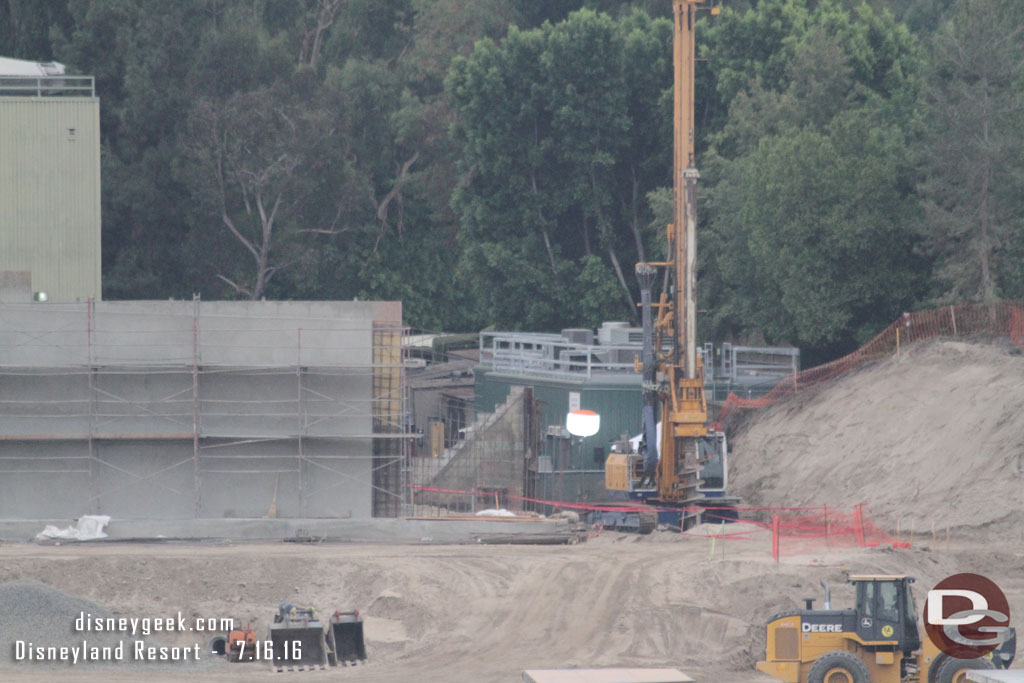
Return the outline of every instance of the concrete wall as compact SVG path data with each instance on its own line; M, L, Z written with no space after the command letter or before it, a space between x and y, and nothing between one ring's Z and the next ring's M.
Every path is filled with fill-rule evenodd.
M480 417L474 425L472 435L451 453L448 460L436 475L422 479L427 487L460 491L481 490L495 490L515 496L530 495L524 488L527 483L528 466L533 455L528 438L528 411L532 410L532 392L522 387L513 387L504 404L497 406L493 414ZM464 496L440 494L425 491L418 498L419 503L425 505L439 504L454 509L466 509L472 502ZM499 495L499 504L510 509L523 509L523 502L514 497L509 498ZM477 502L477 508L494 507L494 498L486 497Z
M391 449L375 447L382 412L401 408L400 373L374 362L374 343L398 344L402 335L375 335L373 329L400 330L400 304L367 302L102 302L94 304L0 304L0 518L61 518L96 512L120 518L256 517L265 515L274 500L280 517L370 517L380 498L397 499L402 490L374 491L375 466L379 472L382 452L401 457L401 440L388 439Z
M66 304L56 303L6 304L0 307L0 366L27 366L40 367L114 364L191 365L195 357L202 366L271 367L302 365L320 367L369 367L372 362L372 348L366 339L374 321L391 321L400 327L402 305L398 302L252 302L122 301Z

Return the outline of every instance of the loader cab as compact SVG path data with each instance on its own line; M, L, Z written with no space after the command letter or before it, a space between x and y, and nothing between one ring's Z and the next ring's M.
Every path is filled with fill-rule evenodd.
M912 652L921 646L921 638L916 619L917 612L911 589L914 578L901 575L851 575L848 580L855 585L856 594L857 636L866 642L895 642L896 648L909 658Z

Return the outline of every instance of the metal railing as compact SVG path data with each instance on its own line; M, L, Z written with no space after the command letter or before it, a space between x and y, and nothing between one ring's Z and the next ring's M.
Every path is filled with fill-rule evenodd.
M43 97L95 97L95 80L93 76L42 76L36 77L14 76L0 76L0 96Z
M799 349L792 347L763 347L731 346L724 352L731 357L727 360L730 373L723 376L738 382L763 382L765 377L776 377L794 374L800 370L799 363ZM716 367L716 378L720 376Z
M639 356L642 350L639 344L599 345L575 344L559 334L508 332L481 332L479 345L481 365L499 374L581 380L611 373L636 375L638 385L641 376L635 372L634 358ZM761 396L781 380L799 371L799 350L792 347L754 347L736 346L726 343L721 345L722 354L721 365L711 363L705 364L705 382L709 393L708 400L723 400L730 391L746 397ZM706 356L714 350L701 347L698 352Z
M590 378L596 373L614 373L634 372L633 356L640 353L640 347L633 345L591 345L575 344L556 334L483 332L480 336L481 363L493 370L503 374L545 376L580 379Z

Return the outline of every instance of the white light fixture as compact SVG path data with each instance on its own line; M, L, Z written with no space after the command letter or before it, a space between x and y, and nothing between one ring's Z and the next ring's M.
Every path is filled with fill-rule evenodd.
M570 434L580 437L588 437L592 436L598 432L600 428L600 417L596 412L589 410L572 410L567 414L566 421L566 428Z
M36 302L46 302L48 299L47 293L44 291L39 291L34 293L34 297L33 297Z

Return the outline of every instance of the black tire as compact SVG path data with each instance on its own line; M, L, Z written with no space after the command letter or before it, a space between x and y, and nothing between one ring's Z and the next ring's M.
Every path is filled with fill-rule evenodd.
M834 651L821 656L814 663L811 667L808 676L808 683L871 683L870 671L865 663L853 653L845 651ZM845 674L846 681L843 680Z
M927 683L936 683L936 678L938 670L940 669L943 662L950 658L945 652L939 652L932 661L929 666Z
M988 658L983 658L965 660L949 657L939 662L936 670L935 683L967 683L967 678L961 676L962 672L969 670L991 670L996 668Z
M1016 630L1011 629L1011 633L1010 638L998 647L993 653L993 663L997 669L1008 669L1014 660L1017 648Z

